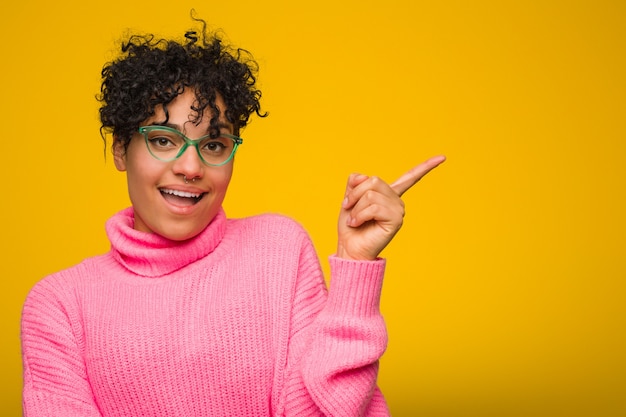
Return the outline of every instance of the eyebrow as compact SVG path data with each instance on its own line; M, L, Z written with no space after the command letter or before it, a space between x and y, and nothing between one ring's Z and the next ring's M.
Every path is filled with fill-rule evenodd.
M154 122L150 125L153 126L163 126L171 128L176 130L184 134L183 131L182 126L174 123L169 122L163 123ZM217 127L220 129L226 129L232 131L234 131L234 126L230 124L223 122L218 122ZM208 130L206 132L207 135L210 134L210 130ZM212 127L213 126L209 126L209 129Z

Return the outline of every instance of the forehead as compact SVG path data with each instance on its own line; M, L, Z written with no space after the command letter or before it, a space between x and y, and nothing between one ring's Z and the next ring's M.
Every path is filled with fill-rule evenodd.
M200 130L206 132L210 130L210 121L214 114L213 110L209 105L204 109L200 118L197 110L199 102L194 91L190 89L184 89L186 90L165 106L157 105L154 110L154 115L145 120L142 125L165 125L176 129L186 134L186 133ZM226 106L222 96L218 93L215 100L215 105L219 111L220 115L216 126L221 130L232 131L234 127L227 119L225 114L226 110Z

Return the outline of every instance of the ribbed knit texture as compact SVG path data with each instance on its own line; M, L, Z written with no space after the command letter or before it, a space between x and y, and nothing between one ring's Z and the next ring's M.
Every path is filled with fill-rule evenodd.
M376 384L378 361L386 346L387 333L378 308L385 261L357 262L330 257L331 271L330 292L326 290L317 255L306 232L295 222L279 215L265 215L242 219L227 219L222 210L205 230L189 241L175 242L133 229L133 210L127 208L106 222L112 251L45 278L32 289L23 308L22 327L24 374L24 412L26 417L179 417L228 416L388 416L388 409Z

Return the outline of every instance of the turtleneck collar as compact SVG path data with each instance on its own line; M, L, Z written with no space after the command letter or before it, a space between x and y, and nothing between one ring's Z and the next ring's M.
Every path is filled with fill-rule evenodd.
M117 261L127 269L136 274L147 277L159 277L173 272L211 253L221 241L226 231L226 217L222 208L208 226L196 236L184 241L172 241L157 234L138 231L134 229L134 210L130 207L117 213L106 222L106 232L111 244L111 254Z

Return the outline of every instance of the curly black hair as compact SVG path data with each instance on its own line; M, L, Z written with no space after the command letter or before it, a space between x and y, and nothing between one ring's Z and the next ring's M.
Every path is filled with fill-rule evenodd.
M235 136L246 125L252 112L263 118L267 113L262 114L260 105L261 91L255 87L258 66L248 51L239 48L233 49L225 45L217 34L207 32L205 21L191 17L202 24L201 33L191 30L186 32L184 40L158 39L153 35L133 35L121 44L122 56L103 66L101 90L97 98L101 103L100 114L102 137L111 132L115 141L121 141L126 149L132 137L142 122L155 114L155 106L162 105L168 119L167 105L187 88L193 88L198 104L192 109L196 113L194 122L199 122L208 107L212 117L210 121L210 135L219 135L218 121L220 112L215 103L217 93L221 95L226 106L225 117L234 127Z

